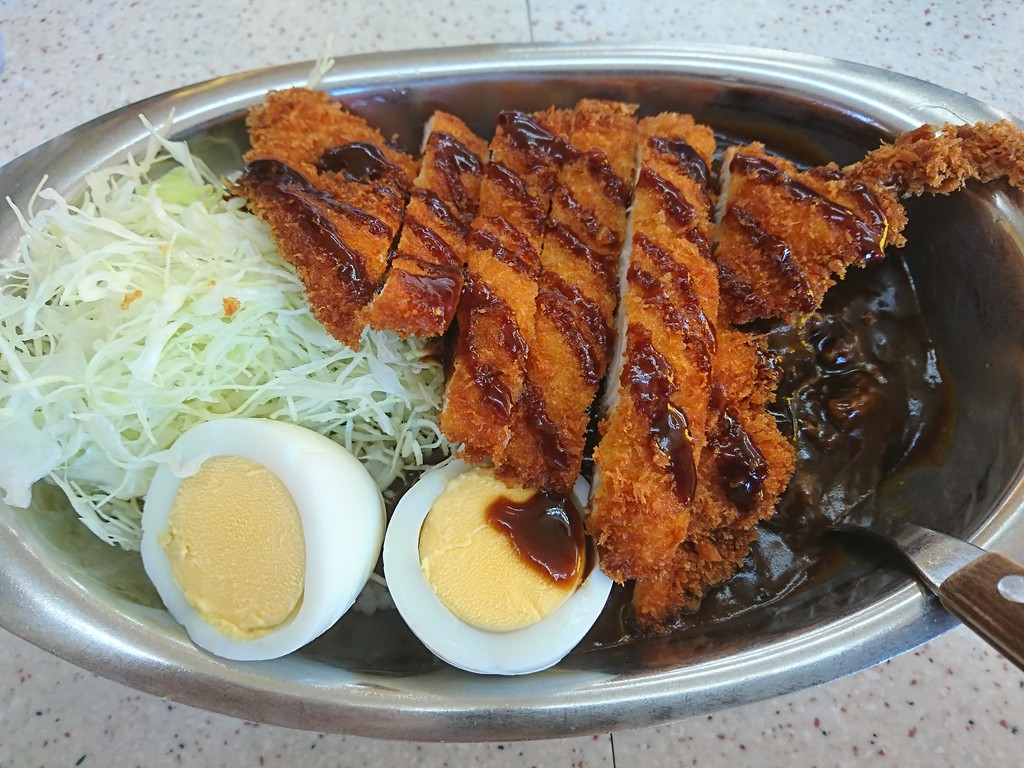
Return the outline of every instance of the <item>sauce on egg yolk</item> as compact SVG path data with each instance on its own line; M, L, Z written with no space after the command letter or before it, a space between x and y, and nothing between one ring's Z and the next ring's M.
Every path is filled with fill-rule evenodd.
M508 631L528 626L553 613L578 587L583 575L583 543L582 522L571 502L548 504L551 500L534 490L507 486L489 470L476 468L450 480L432 505L420 531L419 546L420 565L426 579L443 604L462 621L484 630Z
M239 456L218 456L204 461L197 472L181 482L168 522L168 528L158 539L167 556L173 573L188 603L213 627L232 640L254 639L281 625L297 612L302 600L306 567L304 530L296 504L282 481L264 465Z

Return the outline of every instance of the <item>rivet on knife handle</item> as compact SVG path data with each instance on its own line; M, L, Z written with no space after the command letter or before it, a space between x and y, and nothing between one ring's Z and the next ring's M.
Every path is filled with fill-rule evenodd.
M1020 668L1024 669L1024 567L999 553L989 552L948 577L937 591L946 608L990 643Z

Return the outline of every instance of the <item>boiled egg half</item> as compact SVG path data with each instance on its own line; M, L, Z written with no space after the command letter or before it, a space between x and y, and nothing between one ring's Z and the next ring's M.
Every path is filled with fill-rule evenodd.
M578 479L570 500L560 500L531 490L507 486L487 468L472 467L458 460L429 471L403 495L388 526L383 551L385 576L393 602L410 628L430 651L452 665L474 673L512 675L532 673L553 666L574 648L597 620L613 584L594 561L587 564L581 516L589 491L588 483Z
M296 425L271 420L227 418L198 424L178 438L157 470L143 506L141 551L144 567L170 614L183 626L195 644L218 656L240 661L278 658L308 643L336 623L358 597L379 557L385 526L384 503L377 485L359 461L346 449L325 436Z

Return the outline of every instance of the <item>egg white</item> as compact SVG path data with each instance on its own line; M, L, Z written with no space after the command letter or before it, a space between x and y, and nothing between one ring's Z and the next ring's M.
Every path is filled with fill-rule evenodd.
M383 551L385 576L393 602L409 627L430 651L453 666L479 674L519 675L540 671L556 664L576 646L597 619L607 600L612 582L596 564L578 589L554 612L537 623L517 630L501 632L479 629L464 622L452 613L437 596L421 570L419 555L420 530L434 500L440 495L448 481L470 469L464 462L457 460L428 472L403 495L388 526ZM589 493L589 485L580 478L573 490L573 499L583 509Z
M299 648L329 629L353 604L371 574L379 556L385 529L385 511L381 493L367 471L348 450L326 437L297 425L265 419L223 419L203 423L189 430L176 441L157 470L148 493L143 511L141 553L145 569L171 615L184 626L193 643L219 656L236 660L257 660L281 657ZM207 623L186 599L157 537L166 530L177 492L183 479L196 472L204 460L218 456L241 456L265 466L281 480L297 505L305 542L306 567L301 605L290 619L259 638L232 640Z

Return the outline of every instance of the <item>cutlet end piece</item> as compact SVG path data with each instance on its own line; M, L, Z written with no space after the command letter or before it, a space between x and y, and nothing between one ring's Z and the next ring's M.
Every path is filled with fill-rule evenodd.
M884 143L861 160L845 169L847 176L873 186L878 185L890 187L914 195L929 193L945 194L961 189L968 180L986 182L1005 177L1015 187L1024 189L1024 131L1009 120L1003 120L996 123L978 123L966 125L925 125L898 137L891 143Z
M403 219L405 191L417 171L414 159L389 145L378 131L328 98L325 93L298 88L269 93L264 103L251 109L247 120L253 149L245 156L247 167L233 189L248 199L251 209L267 222L284 258L293 264L306 289L312 311L329 332L348 346L357 347L366 321L366 309L387 271L390 249Z

